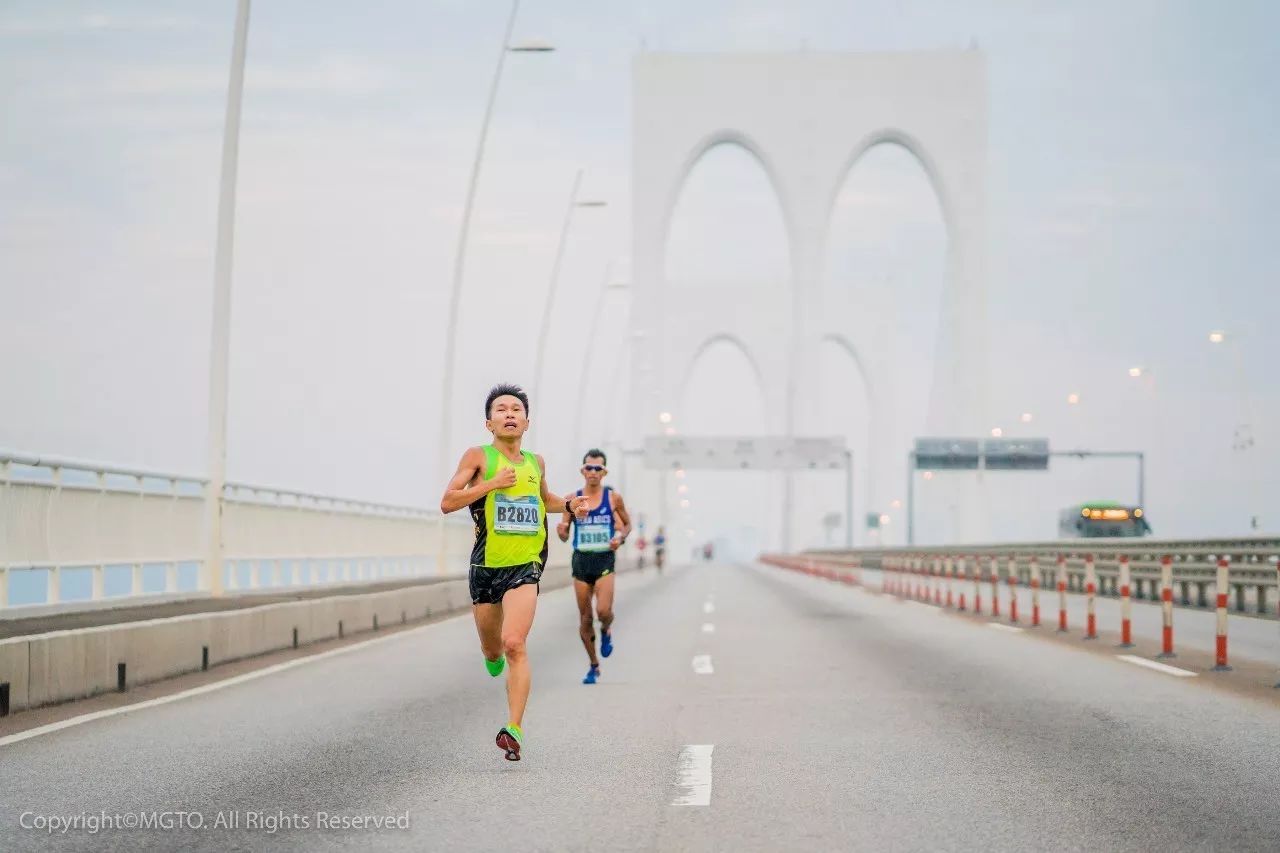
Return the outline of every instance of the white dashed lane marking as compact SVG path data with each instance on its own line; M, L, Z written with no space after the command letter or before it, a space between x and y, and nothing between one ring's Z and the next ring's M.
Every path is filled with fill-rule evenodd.
M1148 668L1177 677L1195 677L1197 673L1187 670L1150 660L1134 655L1118 655L1117 657L1123 661Z
M692 665L693 671L697 674L713 674L714 670L711 657L710 655L697 655L692 658Z
M672 806L709 806L712 789L712 756L714 745L704 745L688 745L682 748L678 758L675 784L676 792L671 802Z

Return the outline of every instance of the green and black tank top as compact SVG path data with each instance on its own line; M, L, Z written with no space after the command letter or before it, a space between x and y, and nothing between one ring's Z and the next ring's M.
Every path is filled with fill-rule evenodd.
M483 447L486 461L483 479L492 479L502 467L515 469L517 479L513 487L492 491L469 506L475 529L475 542L470 562L474 567L496 568L518 566L536 562L545 566L548 551L545 507L541 497L542 473L535 454L523 450L520 464L513 463L493 445Z

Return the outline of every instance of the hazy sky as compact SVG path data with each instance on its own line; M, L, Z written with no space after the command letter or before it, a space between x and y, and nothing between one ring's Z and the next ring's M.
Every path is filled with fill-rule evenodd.
M1150 517L1161 535L1239 533L1257 511L1272 533L1280 529L1280 444L1264 426L1280 424L1275 325L1280 316L1275 199L1280 196L1280 51L1274 50L1280 7L1271 2L679 2L595 3L525 0L515 36L553 41L556 54L509 56L490 136L469 257L451 457L483 439L481 406L487 385L508 378L530 384L538 321L573 173L584 169L583 193L610 206L578 212L565 258L548 357L551 376L533 411L556 485L570 485L577 388L596 293L612 261L629 254L629 62L638 51L982 49L989 75L989 315L992 427L1050 437L1055 445L1148 451ZM362 4L258 0L251 23L242 141L233 307L229 475L244 480L395 502L434 505L443 480L435 459L445 307L465 185L508 4L486 0L384 0ZM235 3L1 2L0 14L0 446L188 472L205 469L208 340L220 142ZM877 149L850 175L834 220L827 286L855 288L908 358L895 382L923 388L937 324L945 235L928 181L909 156ZM704 280L785 269L786 248L767 184L747 157L718 148L693 173L671 236L672 278ZM1131 497L1130 465L1067 463L1047 475L1003 478L993 493L996 535L1049 537L1059 506L1086 497ZM626 291L610 291L590 369L582 441L616 437L624 408ZM725 410L759 411L745 363L735 352L712 352L692 372L684 429L723 433ZM820 367L836 391L816 432L839 423L858 446L865 411L849 367L834 353ZM690 521L713 533L743 490L705 477ZM819 537L819 507L839 501L839 482L815 486L801 528ZM889 536L899 537L901 488L887 481L859 497L897 515ZM920 512L936 532L947 514L925 491ZM1233 453L1233 433L1249 422L1256 446ZM1226 329L1230 345L1211 347L1209 330ZM899 454L912 435L879 452Z

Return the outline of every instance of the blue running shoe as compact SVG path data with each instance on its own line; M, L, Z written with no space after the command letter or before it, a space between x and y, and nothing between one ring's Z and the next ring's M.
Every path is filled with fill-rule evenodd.
M607 658L611 655L613 648L611 632L602 630L600 651L602 656Z
M599 666L592 665L583 680L583 684L596 684L600 674Z

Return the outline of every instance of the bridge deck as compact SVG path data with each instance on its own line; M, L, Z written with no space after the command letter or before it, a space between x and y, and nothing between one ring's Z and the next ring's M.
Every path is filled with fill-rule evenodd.
M93 721L0 747L14 795L0 805L0 849L20 849L38 839L19 825L20 815L198 809L208 828L70 833L59 841L66 849L290 849L449 850L956 849L1017 850L1278 849L1280 797L1270 756L1280 751L1280 706L1213 688L1205 678L1178 679L1088 651L1003 632L837 584L771 568L705 566L619 578L617 649L594 688L579 684L585 665L572 595L564 589L543 596L529 650L535 667L523 762L508 764L492 743L505 718L504 685L484 675L470 619L450 619L216 691ZM317 815L408 814L408 830L327 831L315 826ZM246 814L305 817L312 824L269 835L242 822ZM218 813L242 815L239 828L213 828Z

